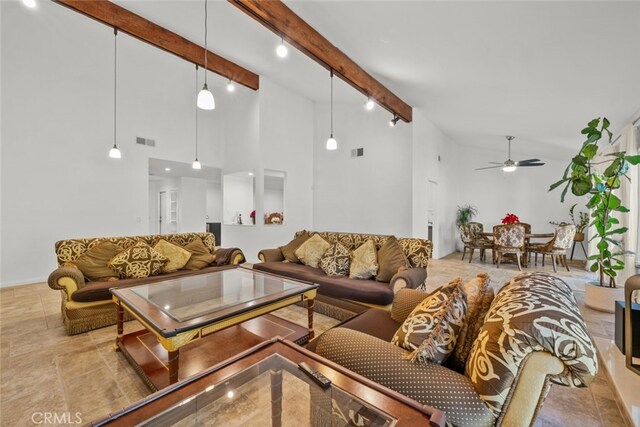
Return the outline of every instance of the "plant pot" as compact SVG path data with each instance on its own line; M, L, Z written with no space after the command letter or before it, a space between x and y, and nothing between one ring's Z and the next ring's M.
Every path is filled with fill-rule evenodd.
M584 241L584 239L585 237L583 232L576 232L574 237L574 241L579 242Z
M624 287L619 287L613 288L600 286L598 282L588 282L585 286L585 305L590 308L599 311L610 313L614 313L615 309L615 301L624 301Z

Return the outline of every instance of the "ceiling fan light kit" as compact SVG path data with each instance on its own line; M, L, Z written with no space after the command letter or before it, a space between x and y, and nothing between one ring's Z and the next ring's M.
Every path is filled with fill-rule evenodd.
M483 167L481 168L476 168L476 170L482 170L500 168L503 170L501 171L508 173L516 171L518 167L528 167L543 166L545 163L538 159L537 158L518 161L513 161L511 158L511 141L516 138L513 136L506 136L508 143L508 159L505 161L500 163L498 162L487 162L496 166Z

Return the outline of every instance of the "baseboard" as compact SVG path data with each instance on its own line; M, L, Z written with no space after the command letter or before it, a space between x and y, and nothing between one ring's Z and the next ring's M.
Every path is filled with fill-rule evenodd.
M7 288L11 287L29 285L41 283L46 283L47 279L46 277L35 277L37 278L32 278L10 281L4 281L0 283L0 288Z

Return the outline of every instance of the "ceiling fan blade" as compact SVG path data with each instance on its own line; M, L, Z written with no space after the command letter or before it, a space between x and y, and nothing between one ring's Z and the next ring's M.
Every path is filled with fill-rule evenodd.
M486 163L498 165L502 165L505 163L503 162L488 162Z
M518 161L516 162L519 166L520 165L524 163L530 163L539 162L542 160L538 159L528 159L524 160Z
M501 163L500 166L494 166L479 168L474 169L476 170L484 170L488 169L499 168L503 167Z
M542 166L546 164L544 163L529 163L525 164L518 164L517 167L527 167L538 166Z

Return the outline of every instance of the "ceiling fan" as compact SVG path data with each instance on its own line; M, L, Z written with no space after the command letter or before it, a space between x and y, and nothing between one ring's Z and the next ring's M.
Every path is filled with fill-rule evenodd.
M522 167L541 166L545 164L539 159L530 159L518 161L514 161L510 159L511 153L511 141L516 138L513 136L506 136L508 143L508 159L505 161L500 163L498 162L487 162L497 166L492 166L480 168L475 169L477 170L481 170L497 168L501 168L505 172L511 172L515 171L518 167Z

